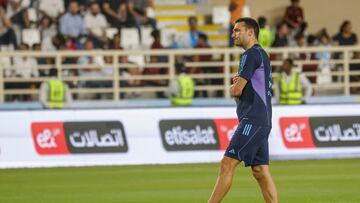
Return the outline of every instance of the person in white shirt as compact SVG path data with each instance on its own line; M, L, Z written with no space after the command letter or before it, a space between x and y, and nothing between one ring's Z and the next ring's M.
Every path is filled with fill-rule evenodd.
M104 57L100 55L95 55L97 56L83 56L78 59L78 64L86 67L87 68L81 68L79 71L79 76L81 77L92 78L99 78L109 76L109 69L110 68L105 65ZM82 84L83 87L88 88L107 88L112 87L112 81L110 81L105 78L104 81L94 80L89 79L89 80ZM93 51L94 49L94 44L92 40L88 39L87 39L84 44L84 50L89 51ZM100 93L93 95L94 94L89 94L85 97L82 98L85 99L101 99L102 95Z
M284 60L282 68L278 81L274 83L274 88L276 100L277 100L279 104L289 105L294 104L302 104L307 103L312 94L313 90L311 84L309 80L299 69L294 67L294 63L292 59L288 58Z
M51 18L54 22L56 22L59 16L65 12L65 10L64 1L60 0L39 0L39 9L42 14L46 16Z
M184 34L182 37L182 41L180 44L181 48L195 48L195 47L198 43L198 41L199 35L204 34L204 33L198 30L198 21L196 17L195 16L191 16L188 18L189 30L189 31L185 33Z
M29 7L31 3L30 0L8 0L8 2L6 12L6 17L10 19L11 19L12 23L19 25L22 27L28 28L30 26L30 22L28 16L27 10Z
M28 79L32 77L38 77L39 75L38 68L38 64L36 59L32 57L28 56L15 56L13 60L15 70L12 70L10 74L7 76L12 77L19 77L23 78ZM29 50L29 46L26 44L22 43L20 46L20 50L23 51L25 51Z
M100 11L100 7L98 3L94 2L92 2L90 6L90 11L86 13L85 17L84 18L85 26L92 37L95 37L102 42L105 43L107 42L106 33L106 28L108 28L108 24L105 17Z

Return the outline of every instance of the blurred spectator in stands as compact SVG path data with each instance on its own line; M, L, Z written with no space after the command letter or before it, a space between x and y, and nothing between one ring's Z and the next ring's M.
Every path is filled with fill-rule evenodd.
M39 94L39 99L44 108L49 109L59 109L70 106L72 102L72 95L69 88L67 84L57 78L57 69L53 68L51 68L49 76L52 78L47 81L42 83L41 84Z
M293 47L299 48L303 48L307 47L306 42L306 38L303 33L298 33L294 36L295 42L295 43ZM298 53L289 53L289 57L292 58L301 59L305 59L306 57L305 53L301 52L296 52Z
M330 71L334 66L334 65L329 63L329 62L332 58L332 56L331 52L327 51L322 51L324 52L320 52L316 53L316 57L319 61L320 60L319 68L321 72L325 70L326 70ZM320 33L318 37L319 45L319 47L322 47L326 48L331 47L332 41L329 35L325 29L323 29Z
M30 26L30 22L28 16L28 10L27 10L29 7L31 2L30 1L20 0L8 0L7 3L7 7L6 12L7 16L6 17L10 19L12 23L16 24L23 28L29 28Z
M297 67L295 70L294 64L292 59L288 58L283 61L282 71L280 73L279 79L277 83L275 83L275 96L279 104L288 105L294 105L306 103L312 94L312 87L310 82L304 74L303 75Z
M24 79L29 79L32 77L39 77L37 60L35 58L28 56L15 56L13 59L13 70L9 69L8 68L5 72L5 76L8 77L16 77ZM5 88L8 89L24 89L35 88L35 86L30 82L20 81L22 82L16 82L8 84L5 84ZM18 100L19 101L29 101L33 98L29 95L13 95L15 96L11 96L7 97L7 100L14 101ZM26 44L22 43L19 47L18 51L28 51L30 47Z
M258 18L259 28L260 26L259 33L259 44L264 48L269 48L272 44L274 39L274 35L273 33L267 24L267 19L263 16L262 16Z
M78 64L81 65L89 65L89 67L87 68L83 68L79 70L79 76L82 77L93 78L97 78L105 76L109 76L108 73L109 73L105 67L105 64L103 56L99 55L95 55L97 56L83 56L78 59ZM84 85L85 87L94 88L101 88L112 87L112 82L110 81L100 81L96 80L96 81L89 79L89 81L86 81ZM93 51L94 49L94 45L92 40L88 39L87 39L84 44L83 49L86 51ZM94 99L101 99L101 94L96 94Z
M289 31L288 29L288 25L284 22L280 22L277 26L276 28L276 32L274 41L272 45L272 47L285 47L289 45L288 42L288 36L287 36Z
M127 25L126 23L128 19L128 13L127 9L128 5L127 4L127 0L103 0L102 4L102 8L104 13L106 17L108 22L110 23L111 27L114 27L119 29Z
M39 65L43 65L48 63L45 62L47 62L45 57L36 57L37 63ZM36 52L40 52L41 50L41 44L39 43L35 43L37 44L33 44L32 49L32 50ZM38 72L39 72L39 76L46 76L47 74L46 75L47 70L41 69L39 69Z
M120 74L122 77L128 79L126 80L121 80L120 82L120 86L123 87L136 87L141 86L141 81L137 79L131 79L132 76L137 76L141 75L141 72L139 66L134 63L130 61L129 60L127 55L122 55L124 56L119 56L118 60L120 68ZM123 48L121 45L121 34L120 32L116 34L115 34L109 45L109 49L114 50L123 50ZM121 99L122 98L127 97L133 97L133 96L137 97L139 95L129 93L131 94L120 94ZM132 66L130 67L127 66Z
M183 63L181 63L177 62L175 67L176 69L177 78L174 80L170 81L168 93L172 106L187 106L191 105L193 100L195 89L195 83L191 77L186 73L186 69Z
M304 62L302 69L303 72L316 72L318 69L318 64L314 63L313 65L310 61L317 60L316 52L308 52L304 54L302 54L300 55L302 62ZM312 35L309 35L307 38L307 47L316 47L317 41L317 40L316 36ZM316 76L308 76L308 78L311 82L312 83L316 83Z
M202 4L206 2L206 0L186 0L186 3L189 4Z
M50 18L52 22L56 23L58 20L59 16L63 14L65 12L64 1L60 0L39 0L39 7L40 13L44 15L44 17L46 17Z
M334 65L329 62L332 58L332 53L328 51L324 51L320 52L316 52L316 59L320 60L320 63L318 67L318 71L319 73L317 77L317 84L330 84L332 81L331 71L334 67ZM319 42L319 47L325 47L323 48L331 47L331 39L326 30L327 29L322 29L319 34L318 38Z
M12 29L12 24L10 20L6 16L4 8L0 7L0 46L4 45L8 46L8 45L12 46L12 50L13 49L17 48L17 40L15 32L13 28Z
M57 33L57 28L55 24L53 22L52 18L45 16L40 20L40 23L38 27L39 31L40 31L41 39L50 38L56 35Z
M65 6L67 9L69 5L72 1L76 1L78 3L79 7L79 11L82 15L85 14L86 9L90 6L91 2L97 1L97 2L100 0L64 0Z
M7 7L7 1L9 0L0 0L0 7L4 9L8 8Z
M99 76L100 71L101 73L101 69L100 67L104 66L104 60L102 56L98 55L94 56L83 56L78 59L78 64L83 65L93 65L97 66L97 68L93 68L83 69L80 70L80 76ZM94 46L93 42L89 39L87 39L84 44L83 49L86 51L92 51L94 50Z
M306 39L303 33L297 33L294 38L295 38L295 42L296 44L295 46L299 48L306 47Z
M128 9L129 13L134 21L137 28L140 29L141 26L144 25L148 24L154 29L156 29L156 23L157 23L155 19L147 15L147 10L148 8L153 6L152 1L153 0L129 0L128 5Z
M71 1L68 8L68 12L61 17L59 21L59 29L61 34L72 38L76 38L80 36L80 35L84 35L88 33L87 32L83 18L79 13L79 6L77 2L75 1Z
M189 72L192 73L197 74L201 73L218 74L223 74L223 67L192 67L194 68L189 68ZM222 85L223 83L223 79L195 79L197 85ZM203 33L199 34L199 38L197 46L194 48L211 48L210 44L209 46L207 35ZM194 55L193 57L193 61L196 62L209 62L213 61L213 58L211 54L204 54L202 55ZM196 91L195 94L196 97L200 96L207 97L210 95L207 91ZM221 97L223 96L223 92L224 91L220 90L219 91L215 91L215 96L217 97Z
M235 23L235 21L241 17L243 17L243 7L245 6L246 0L230 0L229 8L230 14L230 23L228 32L229 36L229 47L233 47L234 45L233 38L231 37L232 35L233 30Z
M106 28L108 28L108 25L105 17L100 11L99 3L93 2L90 4L90 11L86 13L85 17L84 18L85 25L88 30L88 32L94 42L96 47L101 47L102 49L107 42L106 32Z
M121 50L124 48L121 45L121 32L119 32L114 35L112 40L110 41L109 42L109 46L108 44L109 49Z
M141 80L132 78L141 75L140 67L139 69L138 65L130 61L129 60L127 56L123 56L122 58L121 56L120 73L121 77L119 77L126 80L120 80L120 86L123 87L137 87L141 86ZM130 93L122 94L120 95L122 99L123 97L130 98L135 98L139 96L140 96L140 94L135 92L128 92ZM126 67L125 65L126 63Z
M190 16L188 19L189 28L190 30L184 35L181 47L184 48L194 48L198 43L198 39L200 34L204 34L204 33L198 30L198 22L196 17L194 16Z
M167 74L168 70L167 68L151 67L145 67L142 74L145 75L162 75ZM153 42L151 46L151 49L162 49L163 47L161 43L161 39L160 30L156 29L152 31L151 35L153 38ZM167 85L167 80L156 79L154 80L144 80L143 84L146 86L163 86ZM167 60L166 56L152 55L150 57L150 63L162 63L167 62ZM156 92L156 97L159 98L165 98L163 91L158 91L160 92Z
M38 64L36 59L32 57L28 56L17 56L15 57L14 58L14 65L16 69L13 73L12 76L19 77L23 78L28 79L32 77L37 77L39 76L38 69ZM19 47L19 51L29 51L30 48L29 45L22 43Z
M358 62L356 63L350 64L350 71L360 71L360 63ZM359 83L360 81L360 75L358 72L357 74L350 76L350 82L354 82ZM352 94L360 94L360 87L358 86L356 87L351 87L350 92ZM360 53L359 51L355 51L357 52L354 52L354 57L352 57L356 60L359 60L360 58Z
M339 32L333 38L334 42L339 45L354 45L358 43L357 36L354 32L353 34L352 26L351 22L346 20L347 21L344 21L340 27Z
M55 51L59 49L61 44L65 46L65 38L60 34L58 34L52 37L48 37L42 40L41 46L41 50L44 51Z
M288 25L290 28L296 31L298 31L304 28L304 14L303 10L300 6L300 0L291 0L291 5L286 8L285 13L283 19Z
M110 50L123 50L123 48L121 44L121 32L119 32L115 34L112 40L110 40L108 46ZM128 57L126 56L119 56L118 61L120 64L123 60L124 61L123 57Z
M198 36L198 44L194 47L198 49L205 48L211 48L208 44L207 35L203 33L200 33ZM193 55L192 58L192 62L210 62L212 59L212 55L208 54L203 54L205 55ZM188 72L190 74L203 74L209 72L209 70L210 68L195 66L197 67L189 67ZM195 97L208 97L208 93L206 90L203 90L199 91L195 91ZM205 85L209 84L209 80L207 79L195 79L196 86L197 85Z

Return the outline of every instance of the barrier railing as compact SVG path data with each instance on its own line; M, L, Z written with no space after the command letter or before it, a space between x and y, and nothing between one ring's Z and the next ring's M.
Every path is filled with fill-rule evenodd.
M11 101L15 95L31 96L32 101L37 99L39 84L50 79L47 73L51 68L57 68L57 78L67 82L71 88L71 93L78 99L98 99L95 95L106 95L104 99L118 100L124 98L135 98L144 96L153 97L158 92L167 92L169 81L175 79L177 74L176 68L179 58L185 58L184 66L189 74L196 80L196 91L203 92L211 92L207 96L212 98L214 92L219 92L214 96L230 97L228 90L231 84L231 78L237 70L242 49L236 48L214 48L210 49L173 49L151 50L100 50L92 51L22 52L0 52L0 102ZM360 46L348 46L344 47L281 48L267 50L272 61L274 81L278 77L278 73L284 59L288 57L299 58L294 61L311 80L316 94L326 93L341 95L360 94ZM37 59L38 65L30 65L26 63L29 58ZM160 71L154 74L145 74L148 68ZM333 57L322 58L325 53ZM14 61L23 61L22 66ZM326 72L325 68L331 70ZM326 75L327 80L323 81Z

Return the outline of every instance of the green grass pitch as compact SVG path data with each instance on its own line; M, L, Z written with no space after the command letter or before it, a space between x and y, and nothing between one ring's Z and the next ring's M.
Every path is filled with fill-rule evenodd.
M156 165L134 166L99 167L57 168L27 169L20 169L0 170L0 203L137 203L177 203L206 202L211 192L218 173L218 164L185 164L183 165ZM284 203L351 203L360 202L360 159L337 159L331 160L283 161L271 161L271 170L279 192L279 202ZM252 177L249 168L244 168L242 164L237 169L232 188L223 202L228 203L237 202L252 203L263 202L262 197L256 182Z

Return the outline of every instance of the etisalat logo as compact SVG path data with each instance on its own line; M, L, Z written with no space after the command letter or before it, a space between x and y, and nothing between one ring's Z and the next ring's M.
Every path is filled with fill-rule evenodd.
M360 141L360 123L354 123L352 127L348 128L342 129L340 124L337 123L329 126L320 126L314 129L314 134L316 139L321 142L327 142L346 141Z
M211 120L161 120L159 124L161 135L162 141L165 149L169 151L175 151L198 150L218 150L220 146L218 136L214 122Z
M360 117L352 116L347 117L284 117L280 118L279 122L282 136L284 143L287 148L301 148L330 147L353 146L360 146Z
M54 154L85 153L106 153L127 152L128 148L125 135L124 129L121 123L117 121L103 121L99 122L40 122L32 123L31 127L32 131L32 135L36 150L39 154L46 155Z
M360 146L360 116L350 116L348 117L310 117L310 124L312 131L315 145L319 147L347 146Z

